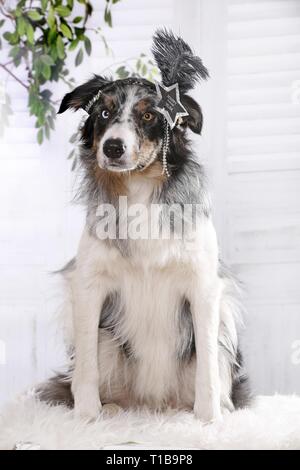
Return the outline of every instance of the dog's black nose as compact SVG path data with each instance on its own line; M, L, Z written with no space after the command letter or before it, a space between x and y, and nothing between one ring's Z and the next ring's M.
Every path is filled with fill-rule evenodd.
M117 159L121 157L123 154L125 150L125 146L121 139L109 139L104 143L103 148L104 154L109 158Z

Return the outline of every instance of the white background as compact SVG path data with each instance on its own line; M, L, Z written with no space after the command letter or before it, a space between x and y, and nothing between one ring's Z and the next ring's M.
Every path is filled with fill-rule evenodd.
M245 285L244 301L248 311L243 339L246 359L254 390L260 393L283 393L300 392L300 366L291 356L299 346L300 334L300 103L293 98L293 86L300 81L300 0L188 0L122 0L113 10L114 28L105 30L107 39L115 54L114 58L107 58L100 40L93 36L93 55L78 69L72 70L78 85L93 72L100 73L108 64L149 51L153 31L160 25L170 26L192 44L210 70L211 78L208 83L200 85L194 93L203 108L205 123L202 137L195 139L195 145L209 172L214 203L214 215L220 242L222 256L233 268ZM66 157L69 150L68 140L78 121L77 115L67 113L57 118L55 135L40 148L36 143L36 131L26 109L26 95L22 87L5 76L0 75L12 99L14 111L10 126L0 144L0 402L6 401L31 384L46 377L64 361L54 317L60 302L59 288L50 271L58 268L74 255L83 222L82 209L70 204L75 183ZM98 5L92 23L101 25L103 13L99 7L105 2L93 2ZM54 89L55 98L62 97L67 88L61 87Z

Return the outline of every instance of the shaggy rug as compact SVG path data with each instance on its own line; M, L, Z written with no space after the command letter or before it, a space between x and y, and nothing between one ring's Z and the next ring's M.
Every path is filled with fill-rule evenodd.
M170 411L162 414L152 414L146 411L134 412L122 411L111 417L104 413L96 423L87 423L73 417L73 412L61 407L51 407L36 401L34 397L24 397L6 406L0 415L0 449L25 449L29 448L46 450L51 449L59 450L66 449L135 449L159 448L204 449L300 449L300 396L270 396L258 397L250 409L240 410L225 416L220 423L203 426L191 413Z

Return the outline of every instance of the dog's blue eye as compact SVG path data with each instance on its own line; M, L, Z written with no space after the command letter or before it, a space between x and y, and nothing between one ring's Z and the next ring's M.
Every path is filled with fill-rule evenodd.
M104 109L101 114L101 115L104 119L108 119L110 115L109 111L106 109Z

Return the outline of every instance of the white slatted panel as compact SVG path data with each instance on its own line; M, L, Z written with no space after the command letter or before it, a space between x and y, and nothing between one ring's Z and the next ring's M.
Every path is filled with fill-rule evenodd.
M70 173L70 165L66 158L68 151L68 139L78 123L77 115L66 114L57 118L57 129L50 142L39 147L36 142L36 133L33 120L27 116L27 97L22 87L1 73L0 80L5 80L7 90L11 97L14 114L11 119L11 126L0 143L0 362L0 403L10 398L17 392L50 374L50 369L59 367L63 357L55 335L56 326L49 323L61 299L48 272L59 267L74 255L82 227L83 217L79 207L70 207L73 183ZM159 25L169 26L173 19L173 0L124 0L113 7L113 29L105 28L104 32L115 56L107 58L99 36L91 36L93 43L93 53L80 68L73 68L74 54L70 59L70 68L78 85L94 73L99 73L110 64L131 57L136 57L142 52L148 53L153 31ZM102 24L104 1L94 3L96 8L91 26L98 26ZM61 86L54 89L54 95L57 99L69 90ZM3 365L3 352L4 348L7 362ZM1 51L1 60L6 52ZM17 73L22 76L20 68Z
M293 341L300 338L300 171L300 105L292 101L293 82L300 79L300 2L296 0L227 0L227 114L226 147L227 199L226 204L225 247L227 258L245 284L247 302L249 313L245 335L248 362L255 389L261 392L300 392L300 369L291 363Z

